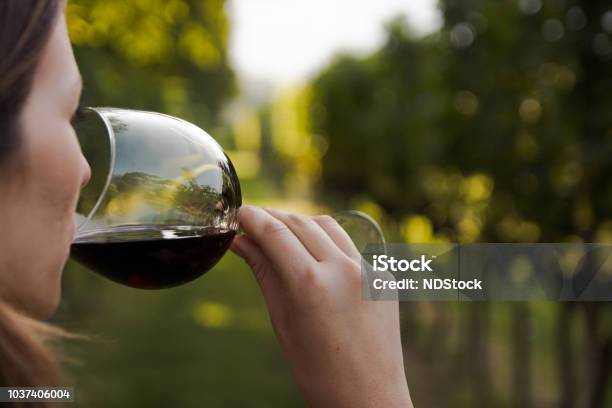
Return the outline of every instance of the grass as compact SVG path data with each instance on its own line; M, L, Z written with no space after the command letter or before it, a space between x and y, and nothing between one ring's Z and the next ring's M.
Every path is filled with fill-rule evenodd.
M227 254L219 264L200 279L180 287L157 291L138 290L121 286L86 270L74 262L70 262L65 270L63 302L54 320L69 329L93 336L91 341L71 341L66 347L69 354L81 362L72 368L77 401L75 406L91 407L212 406L236 407L257 406L304 406L289 368L274 337L259 289L247 266L233 254Z

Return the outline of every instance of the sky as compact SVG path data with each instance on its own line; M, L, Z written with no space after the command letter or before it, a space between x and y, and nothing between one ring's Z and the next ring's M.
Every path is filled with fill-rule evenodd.
M424 35L436 30L441 24L441 17L436 5L438 0L228 0L227 11L231 21L230 46L230 61L241 79L259 80L278 85L304 80L325 66L338 51L348 51L359 54L365 54L378 48L384 42L384 23L399 14L404 14L410 27L418 35Z

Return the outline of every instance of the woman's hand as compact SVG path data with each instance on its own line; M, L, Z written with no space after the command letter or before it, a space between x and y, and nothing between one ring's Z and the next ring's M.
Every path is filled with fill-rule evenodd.
M404 371L400 336L398 303L390 301L362 301L360 254L345 231L330 216L308 217L275 210L246 206L240 210L239 221L246 234L235 239L232 245L232 250L245 259L252 269L264 295L273 327L306 400L311 406L350 407L412 407Z

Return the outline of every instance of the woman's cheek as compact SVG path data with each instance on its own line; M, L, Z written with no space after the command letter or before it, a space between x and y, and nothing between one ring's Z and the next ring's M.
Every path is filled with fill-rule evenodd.
M41 202L48 210L47 216L54 221L54 233L59 233L67 235L72 233L72 218L80 188L80 150L72 129L69 125L59 126L54 133L45 135L49 138L41 146L41 150L38 158L39 168L37 178L43 191L42 195L45 200ZM66 236L65 238L73 239Z
M59 175L59 184L63 186L61 190L61 197L57 197L62 201L62 211L63 217L70 231L72 231L73 216L79 195L81 182L81 153L80 148L75 139L69 141L66 151L71 153L63 162L58 164L58 168L63 170ZM72 138L72 133L68 132L71 140Z

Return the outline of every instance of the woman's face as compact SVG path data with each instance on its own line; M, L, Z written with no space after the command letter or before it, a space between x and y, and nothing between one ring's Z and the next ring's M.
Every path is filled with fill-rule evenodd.
M59 303L61 292L61 272L68 257L74 230L72 217L81 187L90 179L90 169L82 153L70 120L78 105L81 89L80 75L71 47L63 14L56 21L38 64L30 93L19 117L21 144L0 176L0 281L0 295L19 306L35 317L46 318L54 312Z

